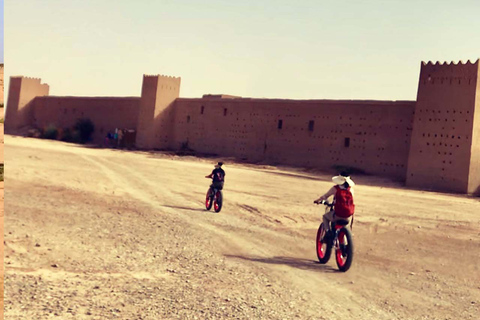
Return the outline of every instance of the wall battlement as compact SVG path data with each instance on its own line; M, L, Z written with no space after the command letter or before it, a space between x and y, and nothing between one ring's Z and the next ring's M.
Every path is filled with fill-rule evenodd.
M36 77L20 76L12 76L11 79L20 79L22 82L32 84L34 85L49 86L47 83L43 83L41 82L41 78Z
M144 78L153 78L166 79L170 80L179 81L181 80L181 77L178 77L166 75L156 74L158 75L150 75L144 74Z
M430 61L426 62L422 61L422 65L430 65L441 66L446 65L450 66L452 65L456 66L465 65L471 65L478 64L480 59L478 59L474 62L472 62L469 60L465 63L461 60L457 62L452 61L448 62L444 61L445 62L440 62L438 61L434 62Z
M34 77L22 76L20 77L23 79L39 82L37 83L41 83L41 78Z
M479 62L478 60L473 63L469 61L466 63L461 62L455 63L454 62L448 63L438 63L440 62L432 63L430 60L428 63L422 62L421 67L420 84L465 84L465 80L470 80L477 77L477 73Z
M307 100L254 98L222 94L206 94L199 98L180 98L181 77L144 74L141 97L48 97L48 85L41 83L41 78L12 77L7 111L16 110L17 114L6 118L6 126L43 126L51 121L61 125L71 125L78 116L89 117L100 131L95 139L100 139L105 132L117 127L136 129L136 147L144 149L178 149L187 147L197 152L234 157L251 161L320 168L330 170L335 166L343 166L404 181L412 187L464 193L480 193L480 58L475 61L441 62L421 62L417 97L416 101L340 100L317 99Z

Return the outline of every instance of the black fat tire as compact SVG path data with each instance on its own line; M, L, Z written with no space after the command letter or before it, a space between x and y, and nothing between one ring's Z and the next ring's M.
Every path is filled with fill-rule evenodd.
M344 272L348 271L351 266L353 260L354 252L353 238L351 232L348 228L345 227L343 228L339 230L339 232L340 236L342 232L345 233L346 238L348 244L346 248L347 258L344 264L341 266L337 258L337 256L335 253L336 261L337 265L340 271Z
M214 206L214 209L217 213L221 211L223 203L223 195L222 191L218 190L220 191L217 192L218 196L214 198L214 202L216 203L216 206Z
M206 210L210 210L212 208L213 204L213 195L211 195L212 189L209 188L206 195ZM208 198L210 198L209 200L208 202Z
M317 232L316 243L316 249L317 257L319 261L319 263L324 264L328 262L330 258L332 249L332 242L327 240L326 245L325 253L322 259L321 255L320 257L319 250L319 245L322 245L326 243L324 242L320 242L321 233L324 228L323 222L319 227Z

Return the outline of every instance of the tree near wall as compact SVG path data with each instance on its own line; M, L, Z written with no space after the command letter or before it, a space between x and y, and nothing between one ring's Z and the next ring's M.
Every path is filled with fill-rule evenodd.
M74 127L74 130L78 131L81 143L85 143L91 140L93 132L94 132L95 128L93 123L90 119L86 118L78 119Z
M43 131L42 133L42 137L45 139L49 139L53 140L57 139L58 135L58 131L57 127L53 124L49 124Z

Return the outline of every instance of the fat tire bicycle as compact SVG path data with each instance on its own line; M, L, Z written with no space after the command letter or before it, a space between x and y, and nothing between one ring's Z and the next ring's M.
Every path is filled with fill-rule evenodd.
M206 196L206 200L205 204L206 210L210 210L213 206L215 212L220 212L222 208L223 202L223 195L221 190L211 186L208 190Z
M323 222L320 225L317 232L316 243L316 251L318 259L321 264L326 264L329 260L333 248L335 251L335 257L337 265L340 271L345 272L350 269L353 259L354 249L352 233L348 227L348 220L338 220L331 223L330 231L327 232ZM317 203L326 205L326 211L334 210L333 209L334 204L327 201L322 201Z

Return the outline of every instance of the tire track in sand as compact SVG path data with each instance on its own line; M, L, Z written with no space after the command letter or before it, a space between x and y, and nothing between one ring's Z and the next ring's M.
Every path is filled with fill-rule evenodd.
M319 276L318 271L323 269L320 265L317 270L312 260L312 267L300 268L295 267L295 263L291 264L285 264L267 263L279 258L279 254L272 257L272 253L281 252L280 256L288 256L293 257L298 256L298 252L293 252L285 248L285 243L297 240L287 236L278 235L279 241L271 243L266 242L260 237L261 233L271 234L275 232L252 226L259 232L247 239L232 232L222 229L215 220L223 219L226 224L244 223L236 218L233 222L231 217L207 215L202 217L197 215L193 221L188 214L179 214L180 210L178 210L160 205L159 200L175 204L184 204L184 201L176 200L179 196L161 184L153 182L147 177L132 173L131 168L117 162L113 168L109 167L110 162L95 156L82 155L83 159L101 169L102 173L116 186L133 198L148 204L157 210L174 215L193 228L198 227L217 235L222 241L219 247L230 253L227 257L239 263L255 266L260 262L265 261L262 265L270 270L270 274L275 276L279 281L293 283L295 287L299 288L313 295L313 299L321 304L322 311L326 314L334 314L341 317L347 317L352 316L352 312L362 315L363 319L391 319L392 315L373 304L360 294L354 294L347 286L342 286L330 276ZM349 310L345 309L342 302L346 297L350 297L349 304ZM302 258L307 261L310 257ZM257 257L268 257L263 259ZM365 306L369 306L367 311Z

